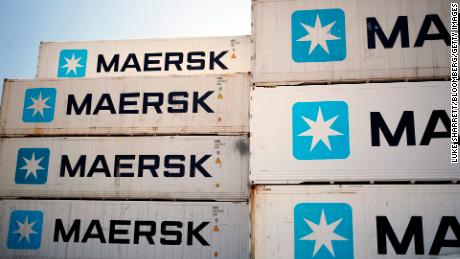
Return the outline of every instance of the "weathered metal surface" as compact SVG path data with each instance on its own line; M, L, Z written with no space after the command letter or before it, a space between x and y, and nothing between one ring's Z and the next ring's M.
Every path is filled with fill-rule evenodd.
M323 86L284 86L273 88L256 87L251 96L251 137L250 180L256 184L281 183L356 181L458 181L460 177L460 165L450 163L450 109L448 98L450 89L448 80L427 82L362 84Z
M249 211L247 203L199 202L97 201L2 200L0 204L0 253L3 258L150 258L249 258Z
M371 185L353 186L327 185L317 186L295 185L257 186L254 191L252 218L254 218L252 228L252 238L254 258L259 259L271 258L276 259L293 258L297 259L314 258L336 259L365 258L458 258L460 254L460 185Z
M288 1L272 0L254 0L252 9L254 50L253 79L256 85L272 85L331 82L398 80L410 79L423 80L435 78L448 78L450 65L450 0L385 0L350 0L346 1L330 0L313 1L309 0Z
M126 40L98 41L54 42L45 42L40 45L37 73L37 78L73 78L82 77L93 78L98 77L131 76L197 75L239 73L248 73L251 69L251 45L249 36L235 36L233 37L213 37L191 38Z
M239 134L248 132L249 74L224 75L124 78L41 80L23 80L5 81L3 99L0 117L2 127L1 134L11 136L36 135L128 135L177 134Z
M244 136L187 136L165 137L83 137L23 138L0 138L0 197L100 198L161 199L188 200L248 200L248 139Z

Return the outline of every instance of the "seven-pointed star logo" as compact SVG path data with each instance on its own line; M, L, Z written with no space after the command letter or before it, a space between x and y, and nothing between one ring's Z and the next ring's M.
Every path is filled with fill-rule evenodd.
M323 27L320 18L317 14L314 27L309 26L301 22L301 24L305 29L308 33L307 35L297 40L298 41L309 41L311 42L308 54L311 54L318 46L322 47L324 51L329 54L329 49L326 41L333 40L337 40L342 39L330 33L331 28L335 25L335 21Z
M345 14L342 9L335 8L333 9L324 9L298 10L294 11L291 16L291 31L292 59L296 62L322 62L341 61L346 58L346 37Z
M23 113L22 121L26 123L38 123L49 122L53 121L54 117L55 106L56 98L56 88L30 88L25 90L24 100Z
M292 130L293 152L294 157L298 160L346 159L350 153L350 141L349 130L348 107L347 103L340 101L320 101L318 102L298 102L293 105L292 110Z
M345 203L298 203L294 208L294 259L354 259L353 233L353 223L352 210L351 206Z
M57 77L60 78L64 77L65 78L72 78L85 77L86 73L86 69L88 52L86 49L62 49L59 55L58 66Z
M36 223L36 221L29 223L29 220L27 215L24 222L20 223L17 219L16 222L18 226L18 229L12 233L19 234L19 237L18 242L20 242L24 237L30 244L30 235L33 234L37 234L39 233L34 230L33 231L33 227Z
M36 99L32 97L29 98L32 100L33 104L25 108L28 109L33 109L33 112L32 117L33 117L38 113L42 116L40 117L44 117L44 109L48 109L52 108L51 106L47 105L47 101L51 98L49 97L48 97L44 99L42 97L42 93L39 93L39 97Z
M325 215L323 210L322 210L319 224L316 224L309 220L304 218L304 220L313 231L313 232L301 238L301 240L310 240L315 241L314 251L312 252L314 257L322 247L326 247L329 252L335 257L333 246L331 241L335 240L340 241L349 240L338 234L334 232L337 227L341 222L342 218L333 222L334 223L327 224Z
M27 164L19 169L27 170L27 172L25 176L25 179L27 179L29 175L33 175L34 178L37 179L37 170L43 170L44 168L40 166L40 162L44 159L44 157L38 158L40 159L35 159L35 153L32 153L32 158L31 156L30 160L24 157L23 158L23 159L25 162Z
M311 128L299 134L298 136L309 136L313 137L311 146L310 147L310 151L312 151L320 141L331 151L332 151L329 139L329 137L343 135L343 133L336 131L331 128L332 125L339 116L338 115L330 119L325 121L322 114L321 107L318 110L317 118L316 121L311 120L303 115L302 118L309 126Z
M16 168L15 181L16 184L45 184L47 181L50 153L50 148L20 148L18 151Z
M67 75L72 71L76 76L77 72L77 68L82 67L84 67L78 63L82 58L83 57L75 58L75 54L72 54L72 56L70 59L66 57L64 57L64 58L67 63L61 66L61 68L67 68L66 76Z
M11 212L9 222L7 242L7 247L10 249L39 249L41 241L41 237L43 225L43 212L38 210L15 210Z

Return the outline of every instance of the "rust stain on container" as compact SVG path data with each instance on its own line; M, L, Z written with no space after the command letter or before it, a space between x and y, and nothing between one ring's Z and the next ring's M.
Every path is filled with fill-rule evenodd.
M213 229L214 232L219 232L220 230L220 229L216 224Z
M34 126L33 131L32 135L33 134L34 135L39 135L37 136L43 135L44 131L44 129L42 128L35 128Z
M218 157L217 159L216 157L215 164L220 165L222 164L222 162L220 158Z

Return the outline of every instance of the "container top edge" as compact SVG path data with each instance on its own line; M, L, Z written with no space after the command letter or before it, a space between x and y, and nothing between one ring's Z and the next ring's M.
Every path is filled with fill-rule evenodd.
M251 35L233 35L231 36L199 36L181 37L149 38L142 38L120 39L108 39L86 40L74 40L64 41L66 40L60 41L41 41L39 46L43 45L52 44L61 44L84 43L104 42L117 41L121 42L140 41L148 41L153 40L157 41L184 40L198 40L221 39L231 39L246 38L250 39Z

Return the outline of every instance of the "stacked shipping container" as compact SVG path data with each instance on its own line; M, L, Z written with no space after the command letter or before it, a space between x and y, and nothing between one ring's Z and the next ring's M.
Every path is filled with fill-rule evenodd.
M253 0L253 29L254 47L253 78L256 85L286 85L337 82L400 81L409 80L445 79L449 77L450 15L450 1L419 0L403 1L353 0L347 1L333 0L319 1L297 0Z
M244 100L243 96L249 96L249 79L247 74L240 74L191 76L86 79L73 80L63 79L47 79L6 81L5 85L4 112L1 117L4 134L15 136L24 136L37 134L44 135L133 135L220 134L243 134L248 132L248 110L249 103ZM32 89L38 89L36 95L43 94L42 98L48 92L52 92L55 99L53 118L49 121L40 121L24 122L24 116L19 116L23 111L23 106L16 103L28 102L27 97L35 95ZM32 110L25 107L26 112ZM45 112L51 108L45 108Z
M331 258L333 254L338 258L458 258L459 249L458 244L458 219L460 211L459 202L460 188L456 185L331 185L317 186L295 185L274 185L270 186L259 186L255 189L253 230L255 253L255 258Z
M450 35L448 31L450 3L444 0L349 0L253 0L253 37L249 37L49 43L41 44L37 80L12 80L5 83L1 114L0 172L4 179L0 184L0 235L0 252L4 257L83 258L249 258L425 258L458 257L460 253L460 201L459 192L460 166L450 163L449 150L451 133L448 100L449 57ZM248 177L253 186L251 196L252 245L249 251ZM252 67L252 86L248 74ZM249 123L251 136L248 150Z
M240 258L249 257L248 156L250 37L157 40L45 43L41 44L37 80L10 80L5 82L1 116L0 170L3 180L0 187L0 196L9 200L2 201L0 252L4 257L83 258L150 258ZM74 199L95 199L99 201L74 201ZM12 200L18 197L31 200ZM126 201L103 201L121 199ZM65 199L56 201L49 198Z
M252 136L251 141L251 180L255 183L284 183L362 181L368 182L397 180L402 181L453 181L460 180L459 165L450 163L449 145L450 141L449 104L444 98L449 95L449 81L430 81L428 82L398 82L394 83L342 84L322 86L317 85L267 88L257 88L252 92L251 121ZM329 136L324 138L314 130L326 130L331 129ZM315 123L322 117L324 124L330 123L325 129ZM279 135L286 136L285 138L273 138Z
M339 259L362 258L453 258L460 257L460 212L459 185L454 184L460 179L460 165L450 163L451 132L449 98L449 79L450 13L450 2L442 0L379 1L375 0L327 1L299 0L253 0L253 88L251 94L250 181L255 185L252 195L252 251L254 258L332 258Z

